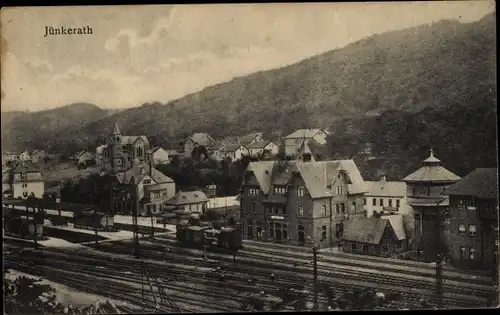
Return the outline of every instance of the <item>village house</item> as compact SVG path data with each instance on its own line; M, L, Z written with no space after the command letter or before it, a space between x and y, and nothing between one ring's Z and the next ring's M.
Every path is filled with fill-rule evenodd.
M255 143L264 141L263 136L264 135L260 132L256 132L258 133L252 133L238 138L239 143L241 144L248 149L249 147Z
M217 155L211 155L221 160L224 159L229 159L233 162L240 160L243 156L248 155L248 149L241 144L237 143L233 143L233 144L226 145L219 150Z
M48 156L44 150L40 150L36 149L38 150L34 150L31 155L31 159L33 164L36 164L44 162L44 159Z
M19 155L15 153L11 152L6 152L2 154L2 164L7 163L5 162L10 162L17 161L19 159Z
M495 264L494 256L498 254L498 198L498 172L497 168L478 168L463 178L444 192L449 197L451 224L450 229L450 243L451 263L457 267L480 268L492 268Z
M133 214L133 210L137 209L138 215L148 215L148 213L159 213L163 211L163 203L175 195L175 184L173 180L150 165L143 163L137 163L127 170L114 173L110 173L102 174L102 183L107 183L103 189L110 192L103 194L112 197L104 198L102 208L105 209L111 209L112 214Z
M354 216L349 219L346 225L344 233L342 237L342 248L344 252L376 256L383 256L388 257L394 254L407 251L406 236L401 215L392 215L382 218L377 215L369 218L362 216Z
M187 139L184 144L184 154L186 158L190 158L192 155L193 151L196 147L203 146L208 150L206 151L210 151L212 144L216 141L206 133L195 133Z
M160 147L156 148L155 147L152 151L154 164L156 165L161 164L168 164L170 160L169 154L168 151Z
M13 198L21 198L25 199L32 195L38 198L42 198L44 193L44 183L42 175L40 171L38 170L22 168L13 169L12 186Z
M116 122L112 133L108 139L107 147L103 149L103 155L105 167L109 172L119 172L127 170L135 165L144 163L149 165L149 164L152 159L152 154L149 146L149 142L146 136L126 136L122 134L117 123Z
M449 219L448 215L449 199L444 193L449 187L458 181L460 177L440 165L441 161L435 157L432 148L429 157L423 161L423 166L403 179L407 186L407 201L414 211L415 223L415 229L414 240L419 260L428 261L433 261L437 259L437 253L446 251L446 244L449 244Z
M332 244L339 241L342 235L344 222L350 214L362 211L356 209L362 207L363 195L366 191L364 182L354 162L350 160L311 162L303 162L299 160L292 161L268 161L250 162L244 176L241 197L241 219L245 238L265 241L280 242L303 245L308 238L319 244Z
M208 202L208 198L203 192L199 191L178 191L173 197L165 202L164 205L170 213L176 210L186 210L193 214L202 214L206 212Z
M374 213L385 214L398 213L404 215L409 215L413 216L413 209L408 204L406 198L407 187L405 182L399 181L387 181L385 175L381 175L379 181L365 181L368 190L364 198L364 202L366 214L367 217L372 217Z
M27 150L26 150L22 152L21 152L18 157L18 160L22 162L32 161L31 160L31 156Z
M285 144L285 154L289 156L296 156L303 143L306 139L311 140L317 141L316 142L321 145L325 145L328 134L326 131L316 128L318 129L300 129L285 137L284 146Z
M78 157L77 160L77 164L80 165L84 165L88 166L93 165L96 163L95 154L91 152L87 151L82 151Z
M263 141L254 142L253 144L249 145L248 150L249 150L249 154L254 157L261 157L265 155L274 156L278 154L279 150L279 148L274 142L270 141L263 140Z

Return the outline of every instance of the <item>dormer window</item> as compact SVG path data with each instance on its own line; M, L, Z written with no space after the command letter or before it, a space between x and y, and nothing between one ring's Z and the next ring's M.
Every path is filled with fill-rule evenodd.
M274 186L274 193L277 194L285 194L286 192L286 187L280 186Z
M342 195L343 193L343 187L341 186L336 186L336 194L338 195Z

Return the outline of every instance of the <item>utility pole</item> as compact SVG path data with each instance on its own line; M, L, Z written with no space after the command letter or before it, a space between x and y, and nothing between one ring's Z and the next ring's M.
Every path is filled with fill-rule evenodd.
M443 301L442 282L443 282L442 275L442 270L443 266L442 265L442 254L438 254L438 257L436 261L436 292L438 296L439 300L439 307L443 309Z
M313 247L313 275L314 295L314 301L313 310L317 310L319 309L318 296L318 291L317 286L318 288L317 281L318 276L317 269L317 250L318 248L315 244Z

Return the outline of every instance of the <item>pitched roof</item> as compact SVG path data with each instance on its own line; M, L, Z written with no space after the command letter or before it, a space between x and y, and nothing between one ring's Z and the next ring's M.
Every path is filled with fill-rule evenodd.
M395 197L402 197L406 196L406 182L390 181L365 181L367 189L367 196Z
M204 193L200 191L192 191L186 192L178 191L175 196L164 203L168 205L173 205L177 206L189 204L208 202L208 199Z
M249 146L249 149L263 149L273 141L266 141L266 140L264 141L254 142L253 144Z
M206 133L194 133L189 139L201 146L209 146L214 140Z
M249 143L253 141L258 135L262 136L262 133L253 133L240 137L240 140L239 138L240 143L244 145Z
M121 136L120 139L120 143L121 145L134 144L139 138L143 140L145 143L149 143L149 142L146 136Z
M446 190L444 194L448 195L471 196L487 199L494 199L498 197L498 168L478 168L473 171Z
M319 132L325 132L321 129L317 128L313 129L299 129L294 132L291 134L285 137L286 139L301 138L311 138Z
M112 134L113 135L120 135L121 133L118 123L119 122L115 122L114 128Z
M357 216L351 217L348 221L342 237L343 240L372 244L380 244L382 237L387 226L391 227L395 233L397 239L402 240L406 239L402 216L398 215L393 215L382 218Z
M126 171L120 172L115 175L118 181L123 184L128 184L132 183L137 185L144 177L149 176L158 184L165 183L174 182L173 180L159 171L153 167L151 174L149 174L149 166L145 163L140 163L142 164L137 164L132 167ZM143 172L141 174L141 168Z
M241 147L242 147L242 144L238 143L232 143L234 144L230 144L226 145L220 149L221 152L226 153L230 153L234 152Z
M212 146L213 149L218 150L222 149L224 146L238 142L238 137L236 136L231 136L215 141L214 144Z
M326 186L332 183L340 171L346 171L352 184L348 184L348 192L351 194L358 194L366 191L366 187L359 171L353 160L339 160L337 161L321 161L313 162L291 161L268 161L250 162L247 170L254 173L261 188L265 194L268 194L272 184L285 185L290 179L294 172L300 174L312 198L331 197L331 190Z
M460 181L460 177L440 165L440 160L434 157L432 149L430 155L424 162L423 166L403 179L406 182L436 182L445 183Z

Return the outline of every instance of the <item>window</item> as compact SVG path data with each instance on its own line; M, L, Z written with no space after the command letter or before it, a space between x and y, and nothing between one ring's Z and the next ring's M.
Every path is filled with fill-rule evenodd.
M326 241L327 239L327 229L326 225L323 225L322 228L322 232L321 241Z
M369 246L367 244L363 244L362 248L364 253L367 253L369 249Z
M304 210L302 205L299 205L298 208L298 216L304 216Z
M382 199L379 200L379 205L382 206L384 206L384 200Z
M343 188L342 186L338 186L337 185L336 190L337 195L342 195L343 193Z
M466 205L467 205L467 209L470 210L476 210L476 204L474 199L468 199Z
M465 235L466 232L465 225L461 224L459 226L459 235Z
M364 205L367 205L367 198L364 198Z
M351 246L351 250L354 251L356 250L356 243L352 243Z
M27 176L27 175L28 174L24 173L19 174L21 175L21 179L24 180L26 180Z
M396 247L399 251L402 247L402 241L398 241L396 244Z
M321 211L320 215L322 216L326 216L327 209L326 205L322 205Z
M469 251L469 258L472 260L476 259L475 258L475 250L474 248L470 248Z
M412 195L415 196L416 194L416 190L414 187L412 190Z
M251 206L252 212L254 212L255 214L256 210L256 203L254 202L252 202Z
M286 193L286 189L285 187L281 187L275 186L274 189L274 193L277 194L284 194Z
M383 244L382 248L383 252L384 253L388 253L389 249L388 244Z
M269 230L270 238L274 238L274 223L269 223Z
M258 195L259 192L257 188L250 188L248 192L248 195Z
M154 195L155 199L160 199L160 192L155 192Z
M373 206L376 206L376 198L373 198L372 203Z
M23 183L22 186L23 188L27 188L27 183Z
M474 224L470 224L469 227L469 235L472 236L476 236L476 225Z
M392 199L389 199L388 202L388 206L391 207L392 207Z
M430 187L427 187L426 192L428 197L429 195L430 197Z
M305 188L302 186L301 185L298 189L297 193L298 197L303 197L305 194Z
M23 197L26 197L24 198L28 197L28 192L23 192Z
M336 224L335 228L336 232L335 231L336 235L337 240L338 239L342 237L343 233L343 223L338 223L340 224Z
M336 214L340 214L340 205L339 204L335 204L336 212Z
M346 204L342 203L339 205L341 206L341 210L342 214L345 214L345 205Z
M257 221L256 224L256 228L257 240L262 240L263 238L263 231L262 226L260 221Z
M398 198L396 201L396 207L398 207L399 209L400 205L400 201Z

